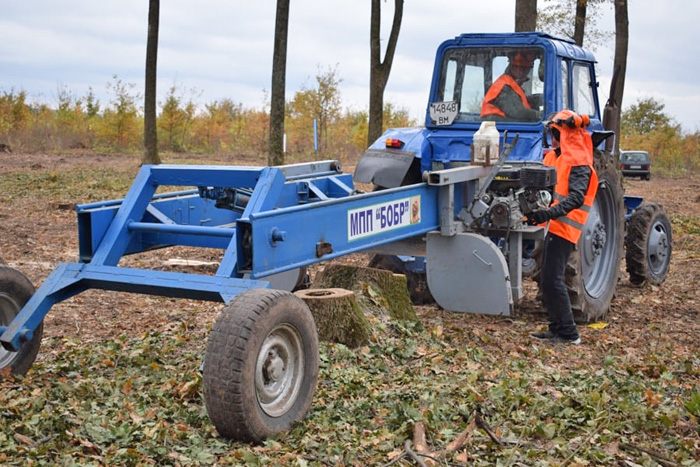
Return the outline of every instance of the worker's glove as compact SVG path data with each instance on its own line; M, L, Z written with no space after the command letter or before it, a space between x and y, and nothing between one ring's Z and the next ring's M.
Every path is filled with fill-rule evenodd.
M542 210L538 210L531 213L527 215L528 221L531 225L536 225L544 223L551 219L551 216L549 210L544 209Z

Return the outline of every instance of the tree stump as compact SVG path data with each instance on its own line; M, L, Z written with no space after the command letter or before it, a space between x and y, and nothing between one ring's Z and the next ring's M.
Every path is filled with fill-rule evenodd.
M341 343L352 348L358 347L369 342L371 324L356 301L354 292L340 288L330 288L328 289L306 289L295 292L308 306L315 319L319 339L323 341Z
M314 286L318 288L341 288L354 291L359 305L364 312L373 316L382 321L406 321L420 323L413 307L407 287L406 277L401 274L395 274L386 270L338 264L328 264L316 277Z

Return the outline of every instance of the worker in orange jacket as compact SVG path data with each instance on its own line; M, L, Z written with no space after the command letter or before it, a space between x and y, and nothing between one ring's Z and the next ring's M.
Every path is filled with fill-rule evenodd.
M528 80L528 76L533 67L535 56L532 52L519 51L509 57L509 64L505 71L489 88L482 103L481 118L485 120L500 121L539 121L541 115L539 111L533 108L521 86Z
M541 288L543 292L544 305L549 317L549 328L544 332L532 334L534 338L556 342L580 344L581 340L574 320L565 280L565 271L570 256L580 238L598 188L598 178L593 166L593 147L590 134L584 129L590 122L588 115L578 115L568 109L556 114L552 120L546 124L552 135L552 150L547 153L544 159L544 164L556 168L557 178L552 205L547 209L539 210L529 214L527 219L534 224L543 224L549 221L548 232L544 241L544 252L541 270Z

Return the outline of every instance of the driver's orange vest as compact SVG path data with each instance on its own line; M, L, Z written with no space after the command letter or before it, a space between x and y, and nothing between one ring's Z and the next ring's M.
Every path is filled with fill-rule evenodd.
M525 94L522 89L510 75L504 74L498 78L488 90L484 98L482 106L481 115L482 118L489 115L498 115L504 117L506 116L505 112L491 102L496 99L506 85L511 87L521 99L523 106L527 109L531 108L528 102Z
M592 157L584 154L564 155L557 157L555 151L549 151L544 158L544 164L556 168L557 179L552 206L557 204L569 195L569 176L572 167L585 165L592 169L587 191L585 195L583 204L580 208L574 209L566 215L550 221L549 228L550 232L575 244L579 241L589 213L596 195L598 186L598 177L592 165Z

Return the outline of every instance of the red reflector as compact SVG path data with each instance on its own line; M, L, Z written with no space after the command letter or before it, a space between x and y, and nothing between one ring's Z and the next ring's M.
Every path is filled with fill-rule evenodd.
M386 140L386 147L397 148L398 148L402 147L403 143L402 141L398 139L388 138Z

